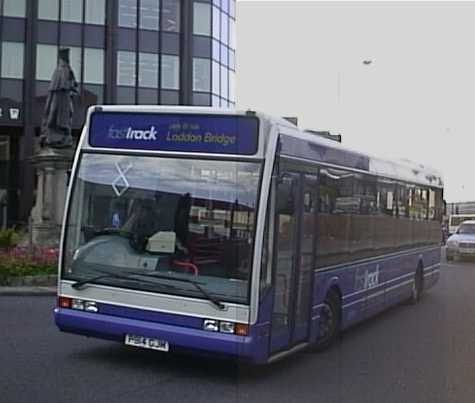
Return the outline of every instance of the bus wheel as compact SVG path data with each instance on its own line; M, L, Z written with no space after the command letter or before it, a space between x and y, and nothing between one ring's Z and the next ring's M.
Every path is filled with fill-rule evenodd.
M411 304L415 304L419 302L421 298L423 290L423 271L422 267L419 267L416 271L412 288L412 292L411 296L410 301Z
M340 329L341 315L341 306L339 294L334 290L330 290L325 299L322 307L320 311L320 316L318 329L318 334L315 349L317 351L321 351L327 348L332 344L333 344L338 337Z

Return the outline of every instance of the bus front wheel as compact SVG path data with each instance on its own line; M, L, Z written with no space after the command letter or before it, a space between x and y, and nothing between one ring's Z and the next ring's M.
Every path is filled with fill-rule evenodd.
M327 295L323 303L320 313L318 336L315 347L315 351L321 351L327 348L335 342L339 335L341 319L341 303L339 293L335 290L330 290Z

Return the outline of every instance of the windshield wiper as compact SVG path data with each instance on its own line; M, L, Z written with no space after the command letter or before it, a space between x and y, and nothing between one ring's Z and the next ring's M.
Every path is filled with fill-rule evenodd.
M225 310L225 305L218 299L209 293L206 289L201 286L203 283L190 279L182 278L155 273L151 274L134 271L127 271L126 273L148 277L168 280L172 280L184 282L191 284L198 290L210 301L217 307L221 310Z
M129 276L112 273L105 273L97 276L82 280L79 280L72 284L72 288L79 290L90 284L96 282L94 281L100 280L104 278L115 278L119 279L136 281L141 282L145 282L156 285L158 284L166 288L172 289L176 289L177 287L170 285L155 282L151 281L142 280Z

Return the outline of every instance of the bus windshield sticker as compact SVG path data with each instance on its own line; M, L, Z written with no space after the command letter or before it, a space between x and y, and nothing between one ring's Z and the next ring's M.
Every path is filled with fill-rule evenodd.
M119 175L117 177L112 183L112 187L117 197L120 197L129 189L130 185L127 179L126 174L132 167L132 163L129 163L125 169L121 168L118 162L115 163L116 170L117 170Z
M146 250L150 252L159 253L175 253L176 237L176 233L172 231L160 231L151 236L148 240Z
M89 142L92 147L114 148L159 151L196 152L247 155L251 155L257 153L258 139L258 121L256 117L244 116L173 114L132 113L112 112L94 112L91 117L89 133Z

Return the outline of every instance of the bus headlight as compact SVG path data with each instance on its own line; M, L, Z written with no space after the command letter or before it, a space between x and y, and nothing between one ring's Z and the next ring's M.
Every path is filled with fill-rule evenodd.
M203 325L203 330L215 332L218 332L219 330L219 321L215 320L205 319Z
M84 310L84 301L80 299L73 299L72 301L71 308L73 309L80 310Z
M214 332L218 332L228 334L234 334L240 336L247 336L249 333L249 325L247 324L230 322L228 321L222 321L211 319L205 319L203 323L203 330Z
M221 323L220 321L220 332L224 333L233 334L234 334L235 330L235 326L234 323L230 322L226 322L222 321Z

